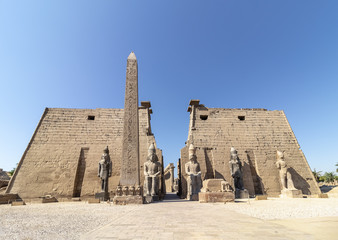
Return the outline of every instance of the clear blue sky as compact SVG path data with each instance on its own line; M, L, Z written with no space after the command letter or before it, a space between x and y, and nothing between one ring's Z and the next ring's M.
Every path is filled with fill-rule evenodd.
M208 107L239 108L266 108L270 110L284 110L306 157L312 169L334 172L338 157L338 92L338 1L234 1L225 0L203 1L99 1L47 1L43 0L27 1L0 0L0 168L10 170L18 163L36 127L45 107L74 108L123 108L126 65L127 56L133 50L138 58L139 70L139 101L151 101L153 110L152 127L159 147L164 151L165 163L176 162L187 138L189 115L186 111L190 99L198 99Z

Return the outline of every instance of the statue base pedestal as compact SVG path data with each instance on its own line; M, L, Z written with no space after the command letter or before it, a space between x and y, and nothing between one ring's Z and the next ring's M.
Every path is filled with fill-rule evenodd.
M200 192L199 195L199 202L202 203L208 203L221 202L225 203L226 202L233 202L235 198L235 194L232 192Z
M283 189L281 192L280 198L303 198L303 195L301 190L293 189Z
M157 195L153 196L145 196L144 199L144 203L151 203L155 201L159 201L159 196Z
M189 196L187 196L187 200L194 201L199 201L199 193L195 194L193 194Z
M58 200L54 197L43 197L41 201L41 203L49 203L58 202Z
M108 192L99 192L101 193L96 193L95 195L95 199L99 199L101 201L106 201L110 199L109 194Z
M244 189L242 190L236 189L235 192L235 198L238 199L247 199L249 198L249 194L247 190L248 189Z
M113 199L113 203L116 205L121 205L138 204L143 204L143 197L140 195L132 195L128 196L115 196Z

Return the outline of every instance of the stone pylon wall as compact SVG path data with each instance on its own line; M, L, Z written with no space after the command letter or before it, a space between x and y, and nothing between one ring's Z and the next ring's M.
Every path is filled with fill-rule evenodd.
M188 144L193 143L197 149L196 153L198 161L201 167L202 175L202 180L212 178L224 178L233 185L233 180L230 174L229 162L230 158L230 148L235 146L243 166L243 177L244 185L251 195L267 193L270 196L278 196L281 191L279 173L275 164L276 160L276 150L284 151L285 159L293 178L295 187L302 190L303 194L317 194L321 192L313 176L310 168L283 111L268 111L264 109L234 109L208 108L200 105L190 107L190 119L189 134L187 144L181 151L182 196L186 197L186 176L184 167L188 159Z
M20 161L13 177L7 189L8 193L17 193L23 198L34 198L49 194L58 197L62 197L69 198L73 197L75 188L80 188L81 193L80 197L91 196L100 191L100 178L97 176L98 172L98 164L104 149L108 144L112 166L112 176L109 180L109 191L114 191L119 183L120 178L122 151L123 123L123 109L78 109L46 108L46 109L30 142ZM150 127L150 120L149 109L140 107L139 112L140 170L141 180L141 185L143 185L143 164L146 160L147 154L147 150L150 144L155 141L153 134L149 131ZM162 160L162 151L158 149L157 152L160 160ZM88 120L92 118L95 120Z

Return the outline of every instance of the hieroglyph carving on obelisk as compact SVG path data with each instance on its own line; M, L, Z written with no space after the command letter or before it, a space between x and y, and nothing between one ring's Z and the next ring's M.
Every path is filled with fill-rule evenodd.
M123 141L122 152L122 159L121 172L120 185L125 186L131 186L140 184L140 176L139 171L140 167L139 158L139 128L138 105L138 71L137 60L135 54L131 52L127 60L126 83L124 115Z

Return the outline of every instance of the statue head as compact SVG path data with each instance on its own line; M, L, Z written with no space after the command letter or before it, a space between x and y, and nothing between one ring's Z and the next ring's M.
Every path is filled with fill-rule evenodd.
M109 154L109 151L108 146L106 146L103 151L103 153Z
M193 144L190 144L189 149L189 160L193 160L196 155L196 149Z
M284 160L284 156L283 152L277 150L276 155L278 160L281 160L279 159Z
M230 154L231 158L229 159L232 159L237 160L238 156L237 154L237 150L233 147L231 147L230 152Z
M150 161L155 162L156 160L156 149L154 143L153 143L149 146L148 151L148 159L150 159Z
M101 157L101 160L104 160L105 162L109 161L109 151L108 146L106 146L103 151L103 153Z
M148 156L151 155L156 154L156 149L154 143L153 143L149 146L148 151Z

